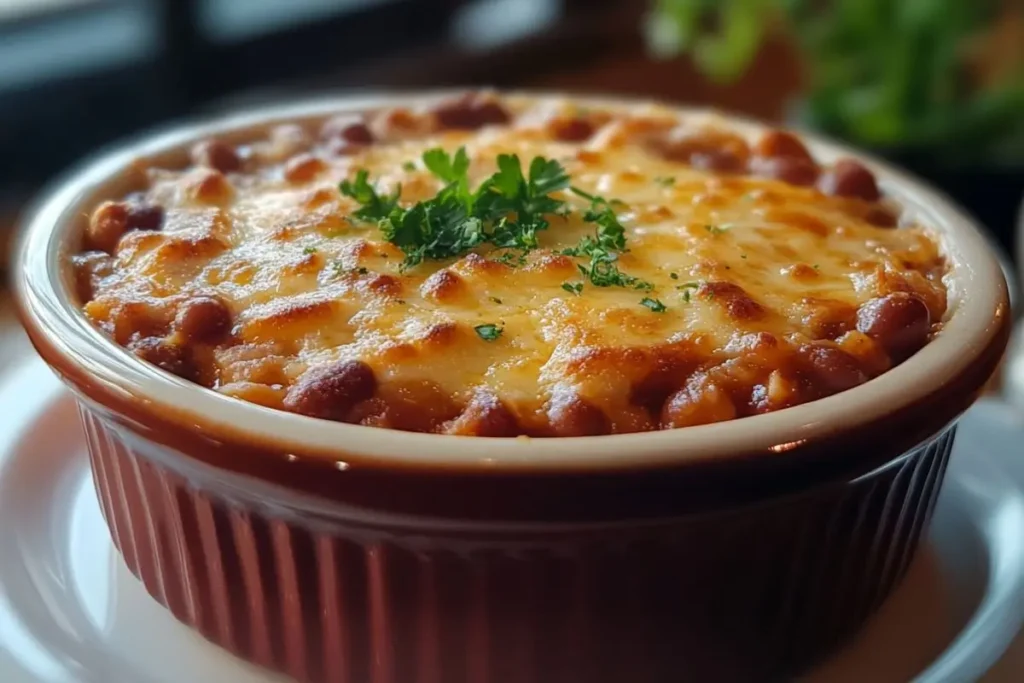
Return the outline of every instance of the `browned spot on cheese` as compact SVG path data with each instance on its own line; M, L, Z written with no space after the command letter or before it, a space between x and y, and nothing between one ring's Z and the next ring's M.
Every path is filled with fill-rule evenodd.
M377 296L391 298L399 297L402 293L403 289L402 283L400 279L392 275L381 273L374 273L363 284L365 290Z
M711 301L724 310L733 320L744 321L757 320L763 317L765 313L764 308L748 295L744 289L734 283L723 281L712 281L702 283L698 290L698 295L707 301Z
M231 183L225 175L219 171L211 169L201 169L193 172L186 185L186 191L193 200L200 204L220 205L228 202L232 197L234 189Z
M458 324L450 321L432 324L422 338L422 342L425 347L432 347L436 348L449 347L454 347L462 332Z
M315 179L326 169L326 165L324 161L314 155L306 153L294 157L288 160L283 170L284 176L290 183L299 184L309 183Z
M514 269L507 264L491 258L487 258L475 253L469 253L463 257L452 266L451 271L467 276L498 276L507 274L512 272Z
M240 322L241 328L240 333L245 338L257 341L271 341L277 338L290 338L315 333L321 324L333 320L338 304L329 300L312 300L278 299L250 311L249 315Z
M809 282L818 278L820 273L812 266L805 263L796 263L785 267L779 272L797 281L804 282Z
M420 290L422 296L436 302L451 302L456 300L466 293L466 287L464 281L460 276L448 269L443 269L433 273L425 280Z

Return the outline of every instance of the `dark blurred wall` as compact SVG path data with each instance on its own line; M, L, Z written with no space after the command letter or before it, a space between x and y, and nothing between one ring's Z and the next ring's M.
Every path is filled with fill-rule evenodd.
M44 183L78 159L104 145L167 120L223 107L329 91L391 87L421 88L467 84L631 94L697 104L709 104L770 119L781 119L787 99L799 90L799 65L792 51L779 41L764 46L752 70L739 82L726 87L711 85L686 61L656 62L647 57L640 31L646 0L38 0L0 0L0 159L0 251L16 210ZM1008 245L1013 220L998 218L993 227Z

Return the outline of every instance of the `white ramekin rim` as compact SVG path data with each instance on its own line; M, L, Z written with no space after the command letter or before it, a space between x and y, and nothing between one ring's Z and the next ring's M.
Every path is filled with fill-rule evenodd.
M172 376L136 358L92 326L69 297L66 238L84 204L101 194L138 159L168 155L205 136L243 133L286 121L314 120L330 114L399 105L416 105L451 92L435 92L323 98L219 117L212 121L187 123L148 135L100 155L59 183L30 213L16 255L15 288L26 322L36 326L58 353L110 390L176 415L184 426L201 430L213 427L254 444L263 444L280 452L321 453L343 469L350 459L396 465L493 469L537 469L639 467L688 462L758 451L784 452L804 442L870 423L933 393L967 369L991 343L1009 316L1006 283L986 238L967 215L944 196L880 160L810 133L801 133L813 154L824 161L847 155L860 159L875 172L885 192L896 198L938 237L950 262L948 318L941 333L913 357L871 381L831 397L776 412L716 424L673 430L587 437L490 439L406 432L323 421L236 400ZM573 95L571 99L592 106L632 106L657 104L685 116L719 118L746 135L771 126L711 110L616 98ZM506 94L561 99L567 95L516 92Z

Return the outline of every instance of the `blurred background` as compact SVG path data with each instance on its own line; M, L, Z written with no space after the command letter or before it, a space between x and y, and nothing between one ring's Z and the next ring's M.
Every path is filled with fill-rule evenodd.
M0 265L9 262L5 253L20 209L47 180L98 147L170 119L253 102L351 90L445 86L467 84L632 94L718 107L826 132L896 161L944 188L976 214L1009 251L1024 190L1024 0L0 0Z

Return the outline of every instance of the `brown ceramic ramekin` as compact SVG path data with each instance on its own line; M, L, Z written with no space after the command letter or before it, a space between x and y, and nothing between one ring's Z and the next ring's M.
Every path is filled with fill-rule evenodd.
M321 421L240 402L177 379L141 362L92 328L73 301L67 255L76 249L87 206L130 189L136 158L183 164L189 143L211 134L241 140L281 120L315 123L329 114L420 100L413 96L362 101L342 100L267 110L149 137L93 162L60 185L34 212L19 247L17 292L23 320L39 352L78 395L102 509L125 561L154 597L204 636L239 655L309 683L658 683L782 680L813 663L859 626L901 579L927 526L943 477L958 417L974 400L1005 348L1009 318L1005 281L981 233L946 199L896 171L867 158L885 188L937 234L951 263L949 316L940 335L908 361L862 386L810 404L727 423L650 433L559 439L494 439L414 434ZM812 138L809 146L824 161L852 152ZM728 119L739 131L756 132L758 124Z

